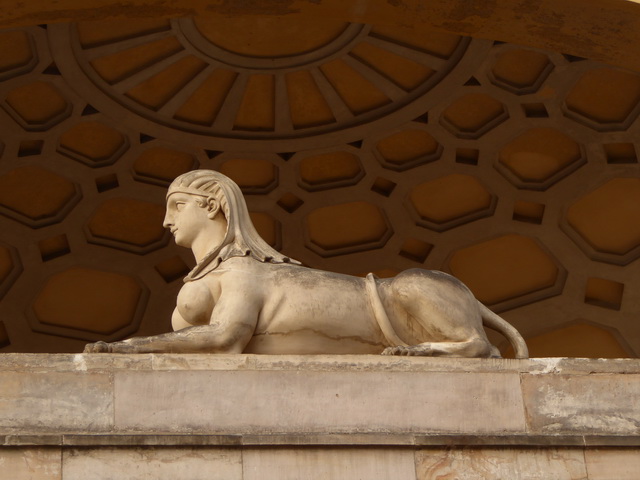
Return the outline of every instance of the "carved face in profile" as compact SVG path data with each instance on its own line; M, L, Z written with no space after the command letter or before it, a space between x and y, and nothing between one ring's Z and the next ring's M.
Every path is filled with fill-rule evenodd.
M175 192L170 195L167 199L167 206L166 213L163 224L164 227L169 229L174 236L177 245L189 248L193 246L197 239L208 233L212 218L214 218L218 211L217 202L211 197Z
M275 250L261 238L252 223L242 192L236 183L221 173L211 170L196 170L182 174L176 178L169 187L167 198L167 211L163 225L173 233L177 244L191 249L198 261L205 258L225 260L232 257L250 255L261 262L298 264L301 263ZM204 267L196 268L188 278L194 281L209 271Z

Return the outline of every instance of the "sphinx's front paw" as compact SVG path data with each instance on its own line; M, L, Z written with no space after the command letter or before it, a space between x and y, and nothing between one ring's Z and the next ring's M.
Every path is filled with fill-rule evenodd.
M109 353L110 351L109 344L103 341L98 341L98 342L87 344L84 349L83 353Z
M120 353L124 354L135 353L140 353L136 345L129 341L125 340L126 341L121 341L109 343L101 341L85 345L84 353Z

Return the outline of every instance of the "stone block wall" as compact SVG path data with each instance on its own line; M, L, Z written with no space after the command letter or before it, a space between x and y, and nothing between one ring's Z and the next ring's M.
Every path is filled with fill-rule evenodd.
M413 358L368 356L138 355L45 355L5 354L0 361L0 478L49 480L136 479L240 480L303 479L535 479L638 480L640 473L640 360L539 359L523 360Z

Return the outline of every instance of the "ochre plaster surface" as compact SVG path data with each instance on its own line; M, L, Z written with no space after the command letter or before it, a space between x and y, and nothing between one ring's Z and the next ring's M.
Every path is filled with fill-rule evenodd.
M400 2L377 0L366 2L331 0L314 1L310 0L252 1L239 3L222 0L215 2L200 0L179 1L137 0L124 4L110 0L97 0L89 6L79 0L61 0L54 5L44 0L25 2L4 0L0 22L5 26L24 25L110 18L117 19L136 17L175 17L197 15L253 16L262 15L268 18L279 15L294 19L299 16L301 25L310 21L308 15L338 26L340 21L412 26L417 29L429 28L482 38L496 39L559 51L607 62L636 70L640 69L640 61L629 46L639 43L638 2L631 0L574 0L530 2L526 0L512 0L505 2L475 2L438 0L425 5L421 0L407 0Z

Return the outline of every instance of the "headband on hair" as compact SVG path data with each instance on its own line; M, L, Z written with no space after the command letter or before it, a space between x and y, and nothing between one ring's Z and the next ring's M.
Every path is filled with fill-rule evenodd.
M167 193L166 198L168 199L169 196L176 193L181 193L190 195L194 195L204 197L212 196L212 193L204 193L200 190L193 188L189 187L185 187L173 188L170 187Z

